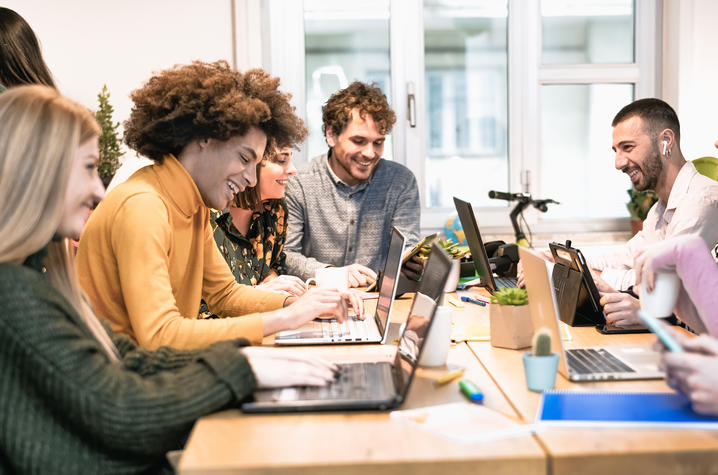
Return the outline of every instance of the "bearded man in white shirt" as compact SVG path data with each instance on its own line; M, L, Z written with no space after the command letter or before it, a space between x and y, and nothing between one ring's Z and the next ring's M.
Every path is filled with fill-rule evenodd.
M613 119L612 148L616 154L614 167L629 176L636 190L654 190L660 200L650 209L641 231L630 240L621 251L592 258L588 256L589 265L603 273L595 281L601 294L601 303L607 316L607 321L618 326L632 326L640 323L637 312L641 304L632 291L634 281L633 260L639 251L670 237L685 234L698 234L712 250L718 241L718 183L698 173L692 162L685 159L680 149L680 125L675 111L664 101L652 98L638 100L624 107Z

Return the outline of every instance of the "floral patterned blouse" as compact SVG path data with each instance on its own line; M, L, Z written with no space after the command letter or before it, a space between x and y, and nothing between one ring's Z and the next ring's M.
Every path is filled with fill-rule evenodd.
M284 273L285 261L284 245L287 233L287 217L283 200L265 200L262 204L263 209L252 214L248 231L246 236L242 235L233 224L231 215L228 210L221 214L216 211L211 211L211 224L214 238L221 252L228 264L237 282L241 284L256 285L262 282L273 269L278 276Z

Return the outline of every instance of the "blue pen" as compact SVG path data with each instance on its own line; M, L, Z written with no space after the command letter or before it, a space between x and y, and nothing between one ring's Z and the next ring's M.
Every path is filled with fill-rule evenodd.
M460 390L473 402L478 403L483 400L484 396L480 389L473 383L466 379L462 379L459 383Z
M467 296L461 296L461 300L465 302L467 302L475 304L482 306L486 306L486 303L482 301L471 298Z

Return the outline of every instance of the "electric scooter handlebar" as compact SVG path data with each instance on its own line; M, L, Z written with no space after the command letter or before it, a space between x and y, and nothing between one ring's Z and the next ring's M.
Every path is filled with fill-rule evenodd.
M508 201L518 201L522 204L527 205L533 205L534 207L542 212L546 212L548 209L547 204L555 203L556 204L560 204L560 203L552 199L533 200L530 194L524 193L510 193L491 190L488 193L489 198L494 199L498 199ZM519 207L523 210L523 208L517 205Z

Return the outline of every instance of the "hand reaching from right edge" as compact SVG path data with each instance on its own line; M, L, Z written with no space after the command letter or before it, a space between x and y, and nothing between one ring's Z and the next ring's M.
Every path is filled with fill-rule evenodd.
M240 350L246 357L254 373L259 389L268 388L275 388L289 386L323 386L333 379L337 369L336 365L314 355L286 349L255 347L246 347Z
M683 393L691 400L693 409L698 413L712 415L718 415L718 341L713 337L706 335L691 338L680 332L670 329L673 335L686 351L679 353L663 350L662 366L665 367L667 384Z

